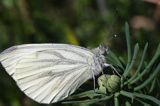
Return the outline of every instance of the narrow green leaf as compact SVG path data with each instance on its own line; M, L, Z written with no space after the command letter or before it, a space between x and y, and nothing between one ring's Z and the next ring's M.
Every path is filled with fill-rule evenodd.
M151 101L159 105L160 105L160 100L159 100L156 98L152 96L146 95L144 94L134 93L134 96L144 99L150 100Z
M136 97L141 98L145 100L145 99L148 100L153 101L151 102L155 103L159 105L160 104L160 100L159 100L156 98L148 95L136 93L135 92L133 93L125 91L120 91L120 94L127 97L132 98Z
M119 106L119 103L118 99L119 93L116 93L114 96L114 106Z
M130 83L133 79L137 77L138 73L140 73L140 71L142 67L142 66L144 63L144 59L147 51L148 45L148 43L146 43L144 48L141 60L139 65L137 69L135 74L128 80L128 84L130 84Z
M159 63L155 70L150 76L150 77L141 84L133 89L135 90L133 91L137 91L143 88L152 81L153 81L153 80L157 75L160 71L160 63Z
M126 71L129 66L131 61L131 46L130 37L129 26L127 22L125 24L125 32L127 45L128 59L127 66L126 67Z
M156 78L154 78L154 79L149 90L149 94L150 93L154 90L156 83Z
M129 83L131 84L135 83L142 78L145 74L149 72L149 70L157 59L160 55L160 44L159 44L155 54L147 66L143 71L143 72L138 75L140 76L138 76L133 80Z
M126 76L130 73L129 72L131 69L135 61L139 50L139 47L138 42L135 46L132 60L127 69L124 71L123 76L126 77L128 77Z
M159 79L156 80L158 88L160 89L160 83Z
M140 99L136 98L136 100L142 104L144 106L151 106L151 105L145 102Z
M69 104L82 103L92 104L95 103L108 100L112 98L114 96L112 95L108 96L106 96L102 98L96 99L91 99L78 101L67 101L61 102L64 104Z
M68 97L67 100L69 100L73 99L86 97L93 98L96 96L101 96L102 97L106 95L97 93L95 92L99 89L95 89L95 91L93 90L91 90L77 94L73 95Z
M121 92L120 90L120 94L124 96L128 97L132 99L134 99L133 93L127 92L122 90Z
M130 102L129 101L125 101L125 106L132 106Z
M123 57L119 56L119 60L123 66L124 64L125 66L125 59L124 61Z
M124 69L124 68L120 61L115 54L111 51L110 50L108 55L107 59L108 57L107 62L108 60L112 61L112 63L118 66L123 69Z

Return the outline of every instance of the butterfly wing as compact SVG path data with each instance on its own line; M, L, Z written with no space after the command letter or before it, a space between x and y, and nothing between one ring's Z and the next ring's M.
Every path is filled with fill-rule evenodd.
M28 44L26 45L14 46L6 50L0 54L0 60L2 64L6 70L13 78L16 82L20 89L27 95L34 100L41 103L47 103L47 104L56 102L62 100L73 93L75 90L87 80L91 78L92 78L92 72L96 67L94 60L94 54L89 50L88 49L77 46L65 44Z

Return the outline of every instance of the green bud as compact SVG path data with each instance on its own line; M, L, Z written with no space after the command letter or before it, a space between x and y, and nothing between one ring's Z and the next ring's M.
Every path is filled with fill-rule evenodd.
M99 92L100 93L106 94L107 92L106 93L107 89L107 82L110 77L110 75L102 74L104 75L102 75L98 78Z
M112 92L111 93L115 92L119 89L120 85L120 78L116 75L110 75L112 76L108 79L107 84L107 86L108 92Z
M102 75L98 78L99 92L102 93L106 94L108 92L112 93L116 92L119 88L120 84L120 78L116 75L108 75L104 74Z
M106 94L107 92L106 87L103 86L99 86L98 94L99 93Z

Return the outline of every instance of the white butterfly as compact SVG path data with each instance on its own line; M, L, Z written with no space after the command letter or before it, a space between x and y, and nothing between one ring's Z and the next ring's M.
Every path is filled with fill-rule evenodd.
M19 88L28 96L34 100L40 103L46 103L44 104L54 103L60 101L64 99L70 95L79 87L86 81L91 78L94 78L94 76L99 74L103 69L106 66L108 66L103 55L107 50L104 46L100 46L92 50L78 46L66 44L23 44L25 45L14 46L6 50L0 54L0 61L5 69L13 78L16 82Z

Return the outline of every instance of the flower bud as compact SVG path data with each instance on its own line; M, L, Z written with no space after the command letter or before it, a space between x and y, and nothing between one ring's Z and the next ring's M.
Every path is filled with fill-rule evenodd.
M116 75L108 75L104 74L102 75L98 78L99 92L102 93L106 94L107 92L112 93L116 92L118 90L120 86L120 78Z

